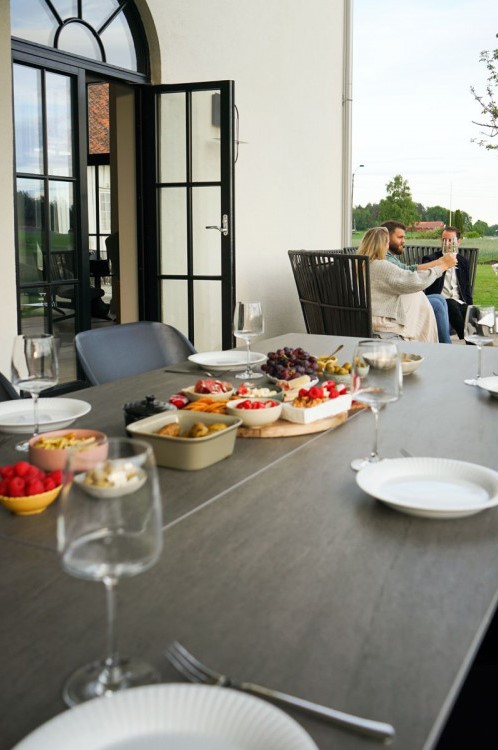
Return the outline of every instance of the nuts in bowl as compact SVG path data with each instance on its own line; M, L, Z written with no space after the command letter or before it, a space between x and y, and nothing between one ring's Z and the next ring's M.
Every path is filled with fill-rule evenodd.
M282 410L282 403L272 399L261 399L248 398L233 400L228 403L226 408L228 413L241 419L244 426L249 427L258 427L272 423L276 421L280 418Z
M89 429L78 429L70 430L66 429L44 433L29 439L29 459L36 466L46 471L51 471L63 469L67 458L67 450L78 449L78 461L75 467L77 471L81 471L96 461L105 459L108 451L107 438L104 433Z

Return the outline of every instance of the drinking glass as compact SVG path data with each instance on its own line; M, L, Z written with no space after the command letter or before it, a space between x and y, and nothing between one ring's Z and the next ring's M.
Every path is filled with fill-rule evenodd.
M57 384L58 380L58 362L54 338L52 334L28 335L17 335L14 340L11 363L11 381L22 390L30 392L33 400L33 436L37 436L39 432L39 420L38 399L41 391ZM23 440L16 445L16 449L22 451L28 451L29 440Z
M476 305L468 305L466 313L464 327L464 337L466 342L476 345L478 349L478 365L476 378L466 379L464 382L469 385L478 385L478 381L481 376L482 354L482 346L492 344L496 331L496 319L495 308L492 306L481 307Z
M57 532L58 550L64 571L75 577L104 582L107 606L107 656L77 669L69 678L63 687L63 698L67 705L72 706L98 696L108 696L126 688L159 682L161 677L154 668L140 658L122 658L118 652L116 629L117 622L116 591L119 578L134 576L147 570L158 560L162 547L162 521L160 491L153 451L148 444L140 440L124 438L111 438L104 442L104 452L92 450L91 457L76 449L69 451L64 474L64 484L60 498Z
M250 350L251 340L261 335L264 330L264 324L261 302L238 302L234 314L234 335L238 338L244 339L246 343L247 357L246 369L242 372L235 375L236 378L247 380L263 377L263 373L254 372L251 365Z
M353 399L368 406L373 414L375 422L374 441L372 450L369 457L354 459L351 463L351 468L356 471L369 464L380 461L378 453L378 429L380 409L386 404L398 400L402 392L402 373L399 353L395 344L391 342L379 340L365 340L358 343L355 349L353 357L351 394Z

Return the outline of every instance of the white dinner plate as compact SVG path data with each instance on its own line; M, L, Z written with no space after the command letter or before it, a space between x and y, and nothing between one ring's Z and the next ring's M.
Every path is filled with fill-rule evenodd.
M448 519L468 516L498 505L498 472L480 465L444 458L413 458L386 459L367 466L358 472L356 479L359 486L367 493L397 510L412 515L437 519Z
M71 424L78 418L91 411L91 405L85 401L67 398L40 398L38 402L40 431L56 430L62 429ZM32 397L0 402L0 432L15 433L32 433L34 429L33 416L33 404Z
M216 351L192 354L187 358L192 362L196 364L200 367L209 371L241 371L245 369L247 362L247 355L245 351L237 350L226 350L222 351ZM250 357L251 365L254 366L260 365L266 361L267 356L261 353L250 351Z
M108 698L99 698L75 707L59 715L40 727L19 743L13 750L128 750L317 750L316 744L298 723L281 710L257 698L239 693L231 689L209 686L178 684L169 684L132 688Z
M498 398L498 376L491 376L489 377L479 378L477 381L477 385L484 390L486 390L492 397Z

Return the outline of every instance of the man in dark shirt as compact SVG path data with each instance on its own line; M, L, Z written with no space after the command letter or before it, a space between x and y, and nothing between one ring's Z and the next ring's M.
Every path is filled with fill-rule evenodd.
M464 325L467 306L473 304L471 287L469 262L465 257L458 253L458 249L461 242L460 231L453 227L448 227L441 233L442 249L428 256L424 256L423 262L428 262L439 259L450 252L456 256L457 265L449 269L429 287L425 291L426 295L440 293L446 299L451 327L455 330L460 339L464 339Z

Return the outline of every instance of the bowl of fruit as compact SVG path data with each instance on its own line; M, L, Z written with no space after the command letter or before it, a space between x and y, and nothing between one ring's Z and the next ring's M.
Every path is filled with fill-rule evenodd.
M267 361L261 365L261 370L266 373L268 379L277 381L280 380L287 381L292 380L300 376L307 375L312 379L317 377L318 369L317 359L306 351L300 347L296 348L284 347L273 352L269 352L267 356Z
M237 417L242 420L242 424L247 427L259 427L275 422L280 418L282 410L282 403L273 399L269 399L243 398L230 401L227 405L226 409L229 414Z
M244 383L238 387L234 394L234 397L239 398L255 398L259 399L264 398L270 398L276 401L282 401L284 396L283 389L274 383L267 387L265 386L255 386L250 383Z
M19 461L14 464L2 467L0 471L0 503L10 511L18 515L30 515L42 513L49 505L55 501L60 492L62 485L62 474L60 470L46 472L30 463L25 461Z
M234 394L234 389L231 383L211 378L205 378L197 381L195 385L182 389L182 393L191 401L199 400L208 396L215 400L222 400L230 398Z

